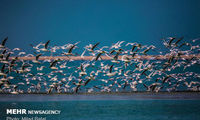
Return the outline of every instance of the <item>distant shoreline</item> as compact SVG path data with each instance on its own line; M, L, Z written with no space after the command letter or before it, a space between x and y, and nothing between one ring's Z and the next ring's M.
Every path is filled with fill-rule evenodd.
M36 93L20 93L17 95L21 95L19 94L24 95L123 95L138 94L146 94L150 95L151 94L200 94L200 91L176 91L172 92L162 91L156 92L140 91L134 91L130 92L97 92L87 93L83 92L75 93L67 92L69 93L50 93L48 94L44 92ZM14 94L8 93L0 93L0 95L12 95Z
M137 92L133 93L128 92L130 93L102 93L90 94L86 93L72 94L20 94L16 95L10 94L0 94L0 102L28 102L26 101L33 102L39 102L43 101L47 102L47 101L51 102L62 101L89 101L108 100L200 100L200 92L160 92L156 93L148 92Z
M39 60L53 60L57 59L66 60L91 60L95 57L93 56L83 56L85 57L77 56L41 56L40 55ZM169 56L161 55L137 55L132 58L134 59L142 59L157 60L169 59L172 56L167 55ZM200 54L196 54L192 55L182 55L177 58L191 59L192 57L199 58L200 58ZM34 55L33 57L27 57L23 56L25 57L18 57L19 60L33 60L35 59ZM111 57L105 56L101 56L101 60L111 60L113 59L111 55ZM122 56L117 57L120 59L118 60L122 60ZM16 57L11 56L13 57L8 58L10 59L14 59ZM127 56L130 57L132 56ZM176 60L176 57L175 58Z

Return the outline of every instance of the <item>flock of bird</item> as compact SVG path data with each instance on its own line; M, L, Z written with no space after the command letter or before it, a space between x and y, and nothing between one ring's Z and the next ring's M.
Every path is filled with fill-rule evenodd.
M86 93L111 92L121 92L144 91L158 92L161 91L200 91L200 59L198 55L200 50L199 39L195 39L190 42L184 42L183 38L168 37L162 40L163 44L166 48L163 52L152 45L143 45L135 42L133 43L127 43L124 41L120 41L110 46L101 46L100 42L93 44L86 45L82 51L78 46L79 42L72 44L67 44L60 46L50 46L50 40L45 43L40 43L37 45L30 45L33 51L33 54L28 54L19 48L10 49L6 47L7 37L2 42L0 45L0 66L1 70L0 73L0 93L9 93L13 94L28 93ZM41 60L40 58L47 56L54 56L58 55L67 57L69 59L63 59L58 57L54 59L49 59ZM144 59L140 56L148 56L148 54L157 54L148 59ZM83 60L73 60L73 56L79 56ZM25 60L20 58L32 57L32 60ZM92 56L90 60L85 60L83 59L88 56ZM164 59L156 59L156 56L162 56ZM103 56L110 59L103 60Z

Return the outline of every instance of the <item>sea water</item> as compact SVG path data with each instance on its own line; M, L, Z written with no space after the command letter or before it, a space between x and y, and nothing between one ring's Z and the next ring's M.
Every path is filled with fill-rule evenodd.
M199 93L193 96L189 95L184 96L179 94L172 97L172 96L167 94L163 95L145 95L141 96L136 94L136 98L134 95L48 95L50 96L44 95L39 96L37 95L9 96L5 95L4 99L1 99L0 106L1 106L0 113L0 120L4 120L8 117L27 117L32 118L36 116L44 118L47 120L200 120L200 104ZM60 114L56 114L44 115L43 114L37 115L27 115L22 114L14 115L10 115L6 114L6 109L13 109L39 110L60 110L61 112ZM6 101L7 97L9 99Z

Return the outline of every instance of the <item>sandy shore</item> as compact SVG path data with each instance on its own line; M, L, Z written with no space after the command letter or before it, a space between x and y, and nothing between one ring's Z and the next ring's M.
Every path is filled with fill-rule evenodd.
M83 56L85 57L77 56L68 56L70 57L66 56L42 56L38 59L41 60L52 60L56 59L67 60L91 60L95 58L92 56ZM172 56L156 55L138 55L133 58L135 59L141 59L152 60L150 59L155 60L159 60L168 59ZM195 54L197 55L182 55L178 58L190 59L194 57L196 58L200 58L200 54ZM34 57L18 57L18 59L23 60L33 60L36 58ZM110 60L113 58L111 57L105 56L101 56L101 59L98 60ZM118 60L119 59L120 61L123 57L124 56L119 56ZM10 59L16 58L14 57L10 57ZM132 56L127 56L130 57Z

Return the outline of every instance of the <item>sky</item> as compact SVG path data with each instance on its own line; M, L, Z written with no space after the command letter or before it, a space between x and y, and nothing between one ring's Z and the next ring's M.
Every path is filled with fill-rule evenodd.
M158 47L162 48L162 39L171 36L180 37L184 36L187 41L200 37L200 0L0 0L0 40L8 36L7 46L11 48L17 47L22 48L25 50L29 50L30 48L29 44L33 44L35 45L41 42L46 42L47 40L51 40L51 45L62 45L68 43L74 43L80 41L79 47L82 47L90 43L100 42L101 45L110 45L118 41L137 42L148 45L152 44Z

